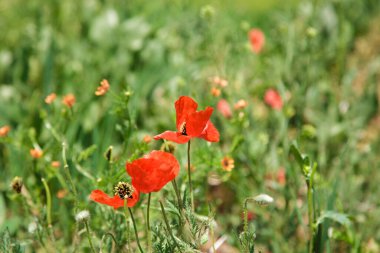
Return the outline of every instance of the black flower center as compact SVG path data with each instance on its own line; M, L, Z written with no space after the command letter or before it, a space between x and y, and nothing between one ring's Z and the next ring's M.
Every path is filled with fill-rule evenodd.
M183 122L181 126L180 127L180 131L182 135L187 135L186 128L186 122Z
M119 196L122 199L132 198L133 189L131 185L129 183L123 182L119 182L114 188L114 194Z

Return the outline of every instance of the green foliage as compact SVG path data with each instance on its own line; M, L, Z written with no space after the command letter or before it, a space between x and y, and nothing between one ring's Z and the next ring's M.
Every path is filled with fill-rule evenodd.
M192 155L195 214L190 208L185 145L176 145L171 149L182 167L177 179L182 210L179 206L171 184L152 196L151 219L153 252L186 252L209 250L212 243L225 236L224 245L250 252L305 252L312 232L314 252L376 252L376 243L380 244L379 172L379 77L379 0L366 0L272 1L102 1L96 0L74 1L13 0L0 2L0 118L0 126L9 125L11 129L7 136L0 137L0 248L5 252L38 251L66 251L89 252L90 248L83 225L75 222L75 214L81 210L88 209L92 217L89 221L90 235L97 251L102 240L103 252L137 251L131 219L124 212L96 204L87 198L92 190L99 188L110 195L116 182L130 180L125 172L125 163L161 147L162 141L145 142L144 137L175 129L175 100L181 95L189 95L199 103L199 109L214 106L212 121L220 132L221 142L211 144L196 139L192 144ZM247 232L243 229L242 204L260 192L274 197L274 203L265 208L252 205L248 210L251 216ZM147 244L145 217L147 197L141 193L141 199L133 209L143 247ZM259 55L251 51L247 34L250 28L260 28L265 35L265 46ZM282 110L274 110L264 102L265 92L270 88L277 89L283 101ZM48 198L40 178L45 178L51 192L51 228L46 219ZM103 96L95 96L94 92L103 77L110 81L111 89ZM231 107L231 118L225 118L217 108L219 100L224 98ZM18 195L10 186L15 175L23 178L24 190ZM235 159L232 171L224 171L221 161L225 156ZM75 94L76 102L71 109L62 103L63 97L70 93ZM163 202L174 240L164 221L158 200ZM40 159L33 159L29 153L32 148L41 148L44 153ZM228 80L228 86L220 87L212 80L216 76ZM58 97L51 105L44 102L45 97L54 91ZM235 110L233 105L242 98L247 102L247 107ZM211 88L219 88L222 94L217 98L210 93ZM113 146L111 160L104 156L110 146ZM27 228L35 222L37 229L32 234ZM62 142L66 145L66 159L62 158ZM60 161L59 168L52 166L52 161ZM114 247L110 233L118 243Z

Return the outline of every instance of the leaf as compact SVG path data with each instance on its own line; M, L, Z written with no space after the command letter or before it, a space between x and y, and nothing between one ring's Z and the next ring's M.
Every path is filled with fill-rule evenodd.
M297 146L297 144L295 141L290 147L290 153L293 154L293 155L301 168L302 168L304 164L304 160L302 155Z
M97 148L96 144L92 145L86 149L81 152L80 153L77 160L79 161L77 162L80 162L88 159L88 157L94 153Z
M351 227L351 220L350 220L348 215L346 214L333 211L325 211L327 212L323 212L321 216L317 219L317 226L323 223L326 219L330 219L346 227L347 228Z

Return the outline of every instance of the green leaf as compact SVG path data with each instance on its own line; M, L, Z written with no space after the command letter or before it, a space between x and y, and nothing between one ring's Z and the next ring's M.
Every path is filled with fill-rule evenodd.
M294 142L290 147L290 153L293 154L293 155L301 168L302 168L304 164L304 160L302 155L297 146L296 142Z
M323 212L321 216L317 219L317 226L323 223L326 219L330 219L348 228L350 227L352 223L351 222L348 215L346 214L333 211L325 211L327 212Z

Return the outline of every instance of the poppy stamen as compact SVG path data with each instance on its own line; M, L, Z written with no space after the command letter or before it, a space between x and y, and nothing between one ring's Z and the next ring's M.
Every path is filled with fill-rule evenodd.
M119 182L114 188L114 194L119 196L122 199L132 198L133 188L129 183L123 182Z
M186 122L183 122L180 127L181 136L182 135L187 135L186 128Z

